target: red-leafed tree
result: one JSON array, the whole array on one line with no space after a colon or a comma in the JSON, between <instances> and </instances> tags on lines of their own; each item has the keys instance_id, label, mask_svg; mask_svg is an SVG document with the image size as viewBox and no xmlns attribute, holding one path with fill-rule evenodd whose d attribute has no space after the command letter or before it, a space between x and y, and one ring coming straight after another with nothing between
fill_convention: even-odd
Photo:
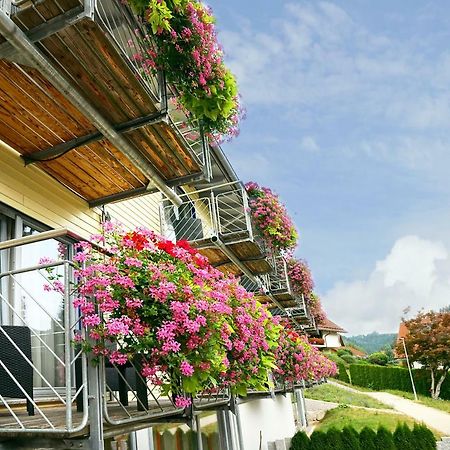
<instances>
[{"instance_id":1,"label":"red-leafed tree","mask_svg":"<svg viewBox=\"0 0 450 450\"><path fill-rule=\"evenodd\" d=\"M431 374L431 384L430 391L432 398L439 398L441 387L450 369L450 312L431 312L421 312L414 318L404 321L408 332L405 338L406 347L411 361L417 361L430 370ZM399 341L397 348L398 354L404 354L403 342Z\"/></svg>"}]
</instances>

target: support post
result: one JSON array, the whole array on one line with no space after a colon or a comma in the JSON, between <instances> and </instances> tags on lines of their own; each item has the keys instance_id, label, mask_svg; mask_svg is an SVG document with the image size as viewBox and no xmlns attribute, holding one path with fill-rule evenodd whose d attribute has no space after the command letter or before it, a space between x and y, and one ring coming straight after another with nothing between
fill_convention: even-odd
<instances>
[{"instance_id":1,"label":"support post","mask_svg":"<svg viewBox=\"0 0 450 450\"><path fill-rule=\"evenodd\" d=\"M240 408L239 404L236 398L233 395L232 400L234 408L233 409L235 417L236 423L236 427L238 444L239 450L244 450L244 443L242 429L242 425L239 408Z\"/></svg>"},{"instance_id":2,"label":"support post","mask_svg":"<svg viewBox=\"0 0 450 450\"><path fill-rule=\"evenodd\" d=\"M230 434L229 429L228 410L226 409L220 409L215 413L217 414L218 428L219 432L220 450L234 450L233 447L232 437Z\"/></svg>"},{"instance_id":3,"label":"support post","mask_svg":"<svg viewBox=\"0 0 450 450\"><path fill-rule=\"evenodd\" d=\"M306 428L308 424L307 423L306 411L304 398L303 391L302 389L295 389L294 391L296 403L298 417L301 428Z\"/></svg>"},{"instance_id":4,"label":"support post","mask_svg":"<svg viewBox=\"0 0 450 450\"><path fill-rule=\"evenodd\" d=\"M93 363L91 355L89 356L88 363L88 388L89 398L88 403L89 413L90 433L89 440L90 450L104 450L103 421L102 394L99 365Z\"/></svg>"}]
</instances>

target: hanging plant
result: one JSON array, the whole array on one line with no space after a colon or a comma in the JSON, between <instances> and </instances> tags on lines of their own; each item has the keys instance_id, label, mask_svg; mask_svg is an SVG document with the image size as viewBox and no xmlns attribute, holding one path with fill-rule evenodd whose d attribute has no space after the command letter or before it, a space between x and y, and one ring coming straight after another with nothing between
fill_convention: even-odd
<instances>
[{"instance_id":1,"label":"hanging plant","mask_svg":"<svg viewBox=\"0 0 450 450\"><path fill-rule=\"evenodd\" d=\"M308 298L307 302L311 316L315 319L316 323L318 324L324 321L327 317L325 312L322 306L320 298L317 294L313 293L311 293Z\"/></svg>"},{"instance_id":2,"label":"hanging plant","mask_svg":"<svg viewBox=\"0 0 450 450\"><path fill-rule=\"evenodd\" d=\"M239 121L244 114L240 105L236 80L223 61L223 52L217 38L212 10L197 0L130 0L131 4L144 19L151 29L150 41L156 48L145 55L136 55L151 71L163 70L169 83L175 86L179 93L178 103L193 118L201 121L205 131L219 141L237 135L239 131Z\"/></svg>"},{"instance_id":3,"label":"hanging plant","mask_svg":"<svg viewBox=\"0 0 450 450\"><path fill-rule=\"evenodd\" d=\"M262 386L267 378L267 371L273 367L278 328L271 325L270 316L234 278L227 278L186 242L182 241L175 244L143 229L127 232L110 224L104 224L105 235L93 237L93 241L105 247L108 256L99 252L88 242L81 243L74 259L78 267L76 271L78 296L73 303L83 313L82 324L88 328L89 339L76 338L85 352L106 356L112 363L120 365L139 357L143 368L141 373L154 384L160 386L164 394L173 396L177 407L185 407L191 402L184 394L195 394L224 384L243 395L248 387ZM113 351L108 343L115 343L117 347Z\"/></svg>"},{"instance_id":4,"label":"hanging plant","mask_svg":"<svg viewBox=\"0 0 450 450\"><path fill-rule=\"evenodd\" d=\"M278 347L276 353L276 360L277 368L274 372L275 378L284 382L296 384L302 381L312 381L317 380L335 375L337 369L335 364L327 358L315 348L310 345L306 336L298 334L295 330L290 329L289 325L285 324L280 334Z\"/></svg>"},{"instance_id":5,"label":"hanging plant","mask_svg":"<svg viewBox=\"0 0 450 450\"><path fill-rule=\"evenodd\" d=\"M299 259L291 258L287 260L288 274L293 292L297 296L301 297L303 295L306 301L308 300L314 288L314 283L311 272L306 261Z\"/></svg>"},{"instance_id":6,"label":"hanging plant","mask_svg":"<svg viewBox=\"0 0 450 450\"><path fill-rule=\"evenodd\" d=\"M256 182L250 182L245 185L249 198L250 211L256 227L260 232L267 246L272 253L277 253L283 251L288 252L293 251L297 244L298 235L292 220L288 214L286 208L280 201L278 196L272 192L269 188L261 187Z\"/></svg>"}]
</instances>

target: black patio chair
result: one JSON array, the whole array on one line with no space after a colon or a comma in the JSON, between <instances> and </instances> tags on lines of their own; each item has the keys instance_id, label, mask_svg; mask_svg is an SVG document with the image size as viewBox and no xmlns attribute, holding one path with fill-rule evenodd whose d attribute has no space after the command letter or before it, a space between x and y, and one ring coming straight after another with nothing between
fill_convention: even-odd
<instances>
[{"instance_id":1,"label":"black patio chair","mask_svg":"<svg viewBox=\"0 0 450 450\"><path fill-rule=\"evenodd\" d=\"M31 332L29 328L25 326L0 326L0 359L11 374L10 376L1 364L0 367L0 395L11 398L26 399L27 411L30 416L34 415L34 408L33 404L29 399L33 399L33 368L22 355L20 351L31 361L32 360L31 349ZM14 344L6 337L10 337Z\"/></svg>"}]
</instances>

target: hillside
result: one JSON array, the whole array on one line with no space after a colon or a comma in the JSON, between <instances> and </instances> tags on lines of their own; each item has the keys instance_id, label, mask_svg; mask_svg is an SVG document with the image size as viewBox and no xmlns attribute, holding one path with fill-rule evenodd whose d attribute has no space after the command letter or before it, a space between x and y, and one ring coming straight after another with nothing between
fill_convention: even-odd
<instances>
[{"instance_id":1,"label":"hillside","mask_svg":"<svg viewBox=\"0 0 450 450\"><path fill-rule=\"evenodd\" d=\"M358 335L354 336L344 337L344 342L353 344L365 350L369 354L381 350L387 346L392 347L394 341L397 335L398 334L392 333L381 333L374 332L366 335Z\"/></svg>"}]
</instances>

